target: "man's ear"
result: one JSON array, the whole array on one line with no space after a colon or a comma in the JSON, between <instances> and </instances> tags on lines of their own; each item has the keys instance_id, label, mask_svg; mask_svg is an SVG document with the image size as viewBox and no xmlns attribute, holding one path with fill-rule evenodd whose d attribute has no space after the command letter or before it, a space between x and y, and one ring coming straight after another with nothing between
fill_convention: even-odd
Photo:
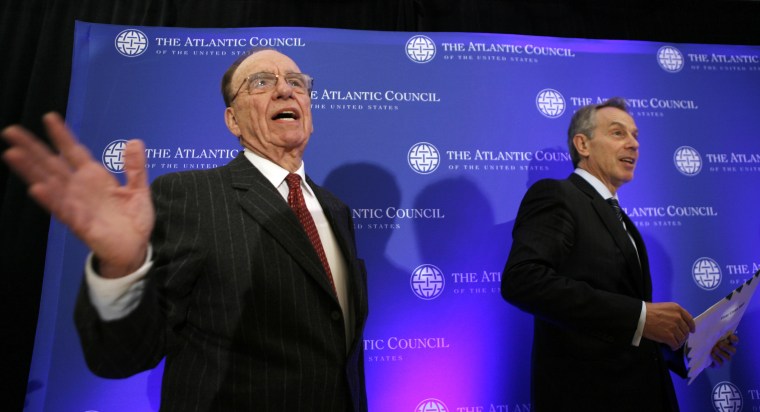
<instances>
[{"instance_id":1,"label":"man's ear","mask_svg":"<svg viewBox=\"0 0 760 412\"><path fill-rule=\"evenodd\" d=\"M573 136L573 143L577 151L581 157L587 157L589 154L588 140L590 139L585 135L580 133Z\"/></svg>"},{"instance_id":2,"label":"man's ear","mask_svg":"<svg viewBox=\"0 0 760 412\"><path fill-rule=\"evenodd\" d=\"M241 136L240 126L239 126L236 118L234 109L231 107L227 107L225 110L225 114L224 116L226 125L228 129L233 135L237 136Z\"/></svg>"}]
</instances>

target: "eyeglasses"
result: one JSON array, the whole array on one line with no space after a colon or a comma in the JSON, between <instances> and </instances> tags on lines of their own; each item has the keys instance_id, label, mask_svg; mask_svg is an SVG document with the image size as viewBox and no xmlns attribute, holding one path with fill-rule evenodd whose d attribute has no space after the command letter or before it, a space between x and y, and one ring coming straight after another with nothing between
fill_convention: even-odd
<instances>
[{"instance_id":1,"label":"eyeglasses","mask_svg":"<svg viewBox=\"0 0 760 412\"><path fill-rule=\"evenodd\" d=\"M280 75L267 72L258 72L250 75L242 82L230 101L231 103L237 97L245 84L248 83L248 94L259 94L271 91L276 87ZM310 93L313 83L313 78L307 74L299 73L288 73L283 76L285 82L297 93L303 94Z\"/></svg>"}]
</instances>

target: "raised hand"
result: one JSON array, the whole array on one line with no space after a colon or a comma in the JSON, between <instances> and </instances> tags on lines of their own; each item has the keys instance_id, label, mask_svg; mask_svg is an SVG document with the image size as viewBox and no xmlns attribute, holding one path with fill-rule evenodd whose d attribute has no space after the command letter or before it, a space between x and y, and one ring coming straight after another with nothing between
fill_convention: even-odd
<instances>
[{"instance_id":1,"label":"raised hand","mask_svg":"<svg viewBox=\"0 0 760 412\"><path fill-rule=\"evenodd\" d=\"M99 262L98 272L101 276L112 278L124 276L139 268L145 259L150 235L154 225L155 215L147 179L144 145L140 140L129 140L125 150L125 170L127 181L123 186L99 162L95 161L85 146L81 145L57 113L48 113L42 118L48 134L59 154L54 153L32 133L20 126L10 126L2 131L2 136L10 146L3 154L3 160L29 185L28 192L39 204L64 224L93 251Z\"/></svg>"},{"instance_id":2,"label":"raised hand","mask_svg":"<svg viewBox=\"0 0 760 412\"><path fill-rule=\"evenodd\" d=\"M646 318L643 332L643 336L648 339L661 343L666 344L674 351L678 349L686 340L689 334L695 332L695 324L693 318L686 310L676 303L671 302L657 303L646 302Z\"/></svg>"}]
</instances>

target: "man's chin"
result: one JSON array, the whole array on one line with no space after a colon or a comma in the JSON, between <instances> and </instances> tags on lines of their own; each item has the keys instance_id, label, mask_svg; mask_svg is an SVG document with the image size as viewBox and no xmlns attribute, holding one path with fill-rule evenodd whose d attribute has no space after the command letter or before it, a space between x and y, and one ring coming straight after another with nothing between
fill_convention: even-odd
<instances>
[{"instance_id":1,"label":"man's chin","mask_svg":"<svg viewBox=\"0 0 760 412\"><path fill-rule=\"evenodd\" d=\"M304 149L309 140L309 136L304 134L302 130L297 132L284 133L274 137L273 141L278 142L282 147L286 147L293 150L301 148Z\"/></svg>"}]
</instances>

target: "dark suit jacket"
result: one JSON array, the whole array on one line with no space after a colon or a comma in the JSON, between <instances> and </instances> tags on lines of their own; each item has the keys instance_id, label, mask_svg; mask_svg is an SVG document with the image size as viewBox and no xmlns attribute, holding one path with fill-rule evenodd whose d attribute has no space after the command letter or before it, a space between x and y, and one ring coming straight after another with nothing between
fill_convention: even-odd
<instances>
[{"instance_id":1,"label":"dark suit jacket","mask_svg":"<svg viewBox=\"0 0 760 412\"><path fill-rule=\"evenodd\" d=\"M296 217L278 191L242 154L225 166L216 169L169 174L157 178L152 186L158 219L152 238L155 257L140 304L127 318L102 323L89 301L85 288L80 292L75 318L88 365L98 376L123 378L153 367L166 357L162 394L162 411L366 411L362 333L368 311L365 263L357 257L350 209L326 191L308 180L325 212L347 263L355 333L347 349L343 314L318 257Z\"/></svg>"},{"instance_id":2,"label":"dark suit jacket","mask_svg":"<svg viewBox=\"0 0 760 412\"><path fill-rule=\"evenodd\" d=\"M624 216L627 228L635 242L635 247L613 210L591 185L578 175L572 174L567 180L540 180L528 190L520 207L513 232L513 245L503 274L502 295L510 303L534 315L534 335L531 368L532 403L535 411L583 410L598 411L653 411L678 409L666 359L659 344L643 338L638 348L631 345L641 310L642 300L651 302L652 292L648 258L644 243L634 224Z\"/></svg>"}]
</instances>

